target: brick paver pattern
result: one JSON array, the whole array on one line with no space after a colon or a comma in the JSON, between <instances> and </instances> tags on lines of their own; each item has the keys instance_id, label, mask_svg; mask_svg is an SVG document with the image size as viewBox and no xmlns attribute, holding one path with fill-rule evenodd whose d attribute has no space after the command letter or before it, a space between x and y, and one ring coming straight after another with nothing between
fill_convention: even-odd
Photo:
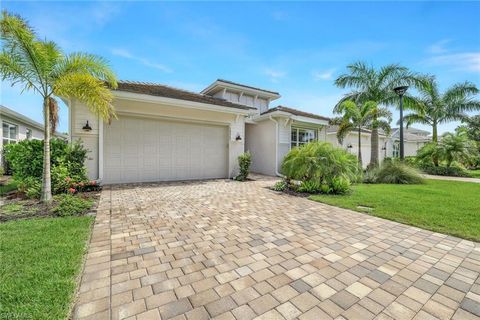
<instances>
[{"instance_id":1,"label":"brick paver pattern","mask_svg":"<svg viewBox=\"0 0 480 320\"><path fill-rule=\"evenodd\" d=\"M441 234L314 202L304 198L279 193L268 189L274 182L266 178L258 181L240 182L222 180L113 186L103 189L73 316L76 319L316 319L480 319L480 244Z\"/></svg>"}]
</instances>

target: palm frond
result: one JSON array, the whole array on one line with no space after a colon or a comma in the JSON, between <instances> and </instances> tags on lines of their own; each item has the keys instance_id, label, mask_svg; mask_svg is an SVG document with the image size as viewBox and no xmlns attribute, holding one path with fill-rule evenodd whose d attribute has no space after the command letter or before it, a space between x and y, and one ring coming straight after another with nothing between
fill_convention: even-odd
<instances>
[{"instance_id":1,"label":"palm frond","mask_svg":"<svg viewBox=\"0 0 480 320\"><path fill-rule=\"evenodd\" d=\"M41 89L41 92L45 95L47 91L47 86L42 76L45 66L42 64L44 63L42 47L36 39L36 35L32 28L21 17L10 14L6 11L3 11L0 22L1 34L1 38L3 46L3 52L8 55L12 56L18 65L21 65L23 70L28 72L28 77L31 83L36 83L37 90Z\"/></svg>"},{"instance_id":2,"label":"palm frond","mask_svg":"<svg viewBox=\"0 0 480 320\"><path fill-rule=\"evenodd\" d=\"M32 80L32 76L35 80L36 78L32 73L30 69L26 68L26 66L19 61L19 56L9 54L4 51L0 53L0 73L2 80L8 80L13 86L22 83L23 85L22 91L33 90L38 93L42 93L41 89L38 83Z\"/></svg>"},{"instance_id":3,"label":"palm frond","mask_svg":"<svg viewBox=\"0 0 480 320\"><path fill-rule=\"evenodd\" d=\"M86 105L92 113L96 114L106 121L110 121L112 117L115 117L115 112L112 103L113 97L112 93L103 81L96 78L90 74L82 73L68 73L61 77L54 82L53 93L57 96L71 99L73 98L78 100Z\"/></svg>"},{"instance_id":4,"label":"palm frond","mask_svg":"<svg viewBox=\"0 0 480 320\"><path fill-rule=\"evenodd\" d=\"M446 90L443 96L443 100L444 100L446 104L456 104L462 101L468 100L469 99L476 95L480 92L478 88L473 83L466 81L466 82L454 84L453 86Z\"/></svg>"},{"instance_id":5,"label":"palm frond","mask_svg":"<svg viewBox=\"0 0 480 320\"><path fill-rule=\"evenodd\" d=\"M115 89L117 86L117 80L116 76L104 58L92 54L80 53L72 53L59 62L51 77L55 79L72 73L77 74L89 74L100 80L105 81L111 88Z\"/></svg>"},{"instance_id":6,"label":"palm frond","mask_svg":"<svg viewBox=\"0 0 480 320\"><path fill-rule=\"evenodd\" d=\"M407 128L411 126L412 124L416 123L428 125L432 125L431 121L426 117L420 114L416 114L412 113L412 114L405 115L403 118L405 124ZM396 123L399 124L399 121Z\"/></svg>"},{"instance_id":7,"label":"palm frond","mask_svg":"<svg viewBox=\"0 0 480 320\"><path fill-rule=\"evenodd\" d=\"M50 123L51 133L53 134L56 130L58 124L59 118L59 112L58 103L53 97L49 97L48 100L48 105L50 117Z\"/></svg>"}]
</instances>

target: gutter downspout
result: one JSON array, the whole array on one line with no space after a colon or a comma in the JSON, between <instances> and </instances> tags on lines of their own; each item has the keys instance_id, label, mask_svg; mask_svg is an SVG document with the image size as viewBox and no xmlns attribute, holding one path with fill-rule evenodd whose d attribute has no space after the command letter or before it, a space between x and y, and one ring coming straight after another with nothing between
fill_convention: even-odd
<instances>
[{"instance_id":1,"label":"gutter downspout","mask_svg":"<svg viewBox=\"0 0 480 320\"><path fill-rule=\"evenodd\" d=\"M269 119L274 122L276 126L276 131L275 129L276 134L275 139L275 175L280 177L285 178L285 176L279 173L278 170L278 140L279 128L279 124L277 120L276 120L271 116L269 116Z\"/></svg>"}]
</instances>

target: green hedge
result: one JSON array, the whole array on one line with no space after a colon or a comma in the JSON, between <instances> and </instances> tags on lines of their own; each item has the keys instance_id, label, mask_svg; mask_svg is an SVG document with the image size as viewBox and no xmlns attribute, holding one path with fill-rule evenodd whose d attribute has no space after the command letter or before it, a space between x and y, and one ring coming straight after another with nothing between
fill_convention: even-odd
<instances>
[{"instance_id":1,"label":"green hedge","mask_svg":"<svg viewBox=\"0 0 480 320\"><path fill-rule=\"evenodd\" d=\"M44 142L41 140L24 140L16 144L10 144L4 147L5 153L5 158L8 162L11 168L14 180L18 182L19 186L19 190L24 192L30 197L38 197L40 194L41 183L43 168L43 152ZM87 151L78 141L70 144L60 139L52 139L50 144L51 150L51 166L52 188L53 193L60 193L65 192L74 185L87 182L86 170L84 163L86 159Z\"/></svg>"}]
</instances>

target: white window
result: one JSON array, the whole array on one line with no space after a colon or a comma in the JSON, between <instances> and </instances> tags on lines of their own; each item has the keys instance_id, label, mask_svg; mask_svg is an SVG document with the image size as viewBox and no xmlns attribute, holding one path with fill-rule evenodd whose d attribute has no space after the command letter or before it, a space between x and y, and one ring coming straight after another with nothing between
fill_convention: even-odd
<instances>
[{"instance_id":1,"label":"white window","mask_svg":"<svg viewBox=\"0 0 480 320\"><path fill-rule=\"evenodd\" d=\"M395 141L393 144L393 155L392 153L393 158L399 158L400 156L400 148L399 141Z\"/></svg>"},{"instance_id":2,"label":"white window","mask_svg":"<svg viewBox=\"0 0 480 320\"><path fill-rule=\"evenodd\" d=\"M27 140L31 140L32 138L32 129L26 128L26 138Z\"/></svg>"},{"instance_id":3,"label":"white window","mask_svg":"<svg viewBox=\"0 0 480 320\"><path fill-rule=\"evenodd\" d=\"M312 141L316 141L318 137L317 136L317 130L313 129L309 129L297 128L292 127L291 132L291 146L292 148L297 147Z\"/></svg>"},{"instance_id":4,"label":"white window","mask_svg":"<svg viewBox=\"0 0 480 320\"><path fill-rule=\"evenodd\" d=\"M6 122L2 122L2 131L3 145L11 144L17 142L17 135L18 127L15 125Z\"/></svg>"}]
</instances>

